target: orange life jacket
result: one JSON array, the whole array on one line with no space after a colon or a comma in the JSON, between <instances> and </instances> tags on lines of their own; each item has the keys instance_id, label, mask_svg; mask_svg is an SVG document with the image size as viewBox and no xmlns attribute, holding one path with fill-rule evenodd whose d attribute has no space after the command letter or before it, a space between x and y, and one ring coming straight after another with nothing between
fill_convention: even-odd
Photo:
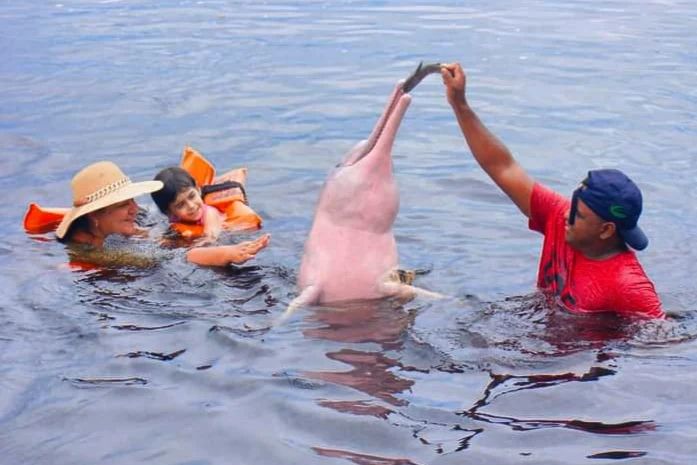
<instances>
[{"instance_id":1,"label":"orange life jacket","mask_svg":"<svg viewBox=\"0 0 697 465\"><path fill-rule=\"evenodd\" d=\"M68 213L69 208L44 208L35 203L30 203L24 217L24 221L23 222L26 232L32 234L43 234L55 230L63 219L64 215Z\"/></svg>"},{"instance_id":2,"label":"orange life jacket","mask_svg":"<svg viewBox=\"0 0 697 465\"><path fill-rule=\"evenodd\" d=\"M225 229L238 230L260 229L262 222L261 217L251 208L247 205L244 190L238 187L233 187L226 190L214 192L207 195L203 199L206 204L216 208L226 216ZM231 181L243 186L246 181L247 172L246 168L237 168L218 176L214 167L204 156L194 149L187 146L183 151L180 166L192 175L199 187ZM71 209L67 208L48 208L42 207L35 203L30 203L24 217L23 225L27 233L34 234L42 234L55 230L65 214ZM173 223L170 227L184 237L191 238L200 237L203 233L203 225L180 223Z\"/></svg>"}]
</instances>

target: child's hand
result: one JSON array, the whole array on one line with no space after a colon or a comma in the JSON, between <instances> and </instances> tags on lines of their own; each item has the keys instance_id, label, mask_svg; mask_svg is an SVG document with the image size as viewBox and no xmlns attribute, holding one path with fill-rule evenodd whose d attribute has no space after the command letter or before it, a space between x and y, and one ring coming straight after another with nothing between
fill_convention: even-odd
<instances>
[{"instance_id":1,"label":"child's hand","mask_svg":"<svg viewBox=\"0 0 697 465\"><path fill-rule=\"evenodd\" d=\"M227 246L231 249L230 251L229 262L237 264L241 264L254 257L257 253L268 245L270 238L270 234L265 234L254 240L244 242L231 246Z\"/></svg>"},{"instance_id":2,"label":"child's hand","mask_svg":"<svg viewBox=\"0 0 697 465\"><path fill-rule=\"evenodd\" d=\"M192 263L207 266L227 266L232 263L237 264L241 264L254 257L259 251L267 246L270 238L270 234L265 234L257 239L233 245L205 247L201 246L191 248L187 253L187 259Z\"/></svg>"}]
</instances>

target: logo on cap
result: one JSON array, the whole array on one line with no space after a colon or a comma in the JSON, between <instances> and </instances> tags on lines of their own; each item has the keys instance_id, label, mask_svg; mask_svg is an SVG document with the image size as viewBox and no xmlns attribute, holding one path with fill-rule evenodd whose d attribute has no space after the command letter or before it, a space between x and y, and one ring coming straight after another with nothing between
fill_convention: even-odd
<instances>
[{"instance_id":1,"label":"logo on cap","mask_svg":"<svg viewBox=\"0 0 697 465\"><path fill-rule=\"evenodd\" d=\"M618 205L614 204L610 206L610 212L615 218L619 218L622 219L627 218L627 215L622 205Z\"/></svg>"}]
</instances>

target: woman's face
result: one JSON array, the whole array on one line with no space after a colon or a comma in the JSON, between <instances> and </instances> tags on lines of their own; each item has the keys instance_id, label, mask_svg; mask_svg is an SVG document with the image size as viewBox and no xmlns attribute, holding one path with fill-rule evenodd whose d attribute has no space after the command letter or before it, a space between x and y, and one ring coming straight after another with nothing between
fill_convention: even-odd
<instances>
[{"instance_id":1,"label":"woman's face","mask_svg":"<svg viewBox=\"0 0 697 465\"><path fill-rule=\"evenodd\" d=\"M179 192L174 200L170 205L169 210L169 214L177 218L178 221L189 223L196 223L200 221L204 213L202 199L198 189L193 187L190 187Z\"/></svg>"},{"instance_id":2,"label":"woman's face","mask_svg":"<svg viewBox=\"0 0 697 465\"><path fill-rule=\"evenodd\" d=\"M96 228L103 237L107 237L111 234L120 234L126 236L134 235L138 231L135 223L138 207L133 198L118 203L101 209L90 214L90 221L93 227Z\"/></svg>"}]
</instances>

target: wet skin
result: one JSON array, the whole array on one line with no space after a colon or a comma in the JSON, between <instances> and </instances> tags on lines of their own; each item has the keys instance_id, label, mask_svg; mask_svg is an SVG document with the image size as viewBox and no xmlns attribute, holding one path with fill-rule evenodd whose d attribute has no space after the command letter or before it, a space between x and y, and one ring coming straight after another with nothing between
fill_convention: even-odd
<instances>
[{"instance_id":1,"label":"wet skin","mask_svg":"<svg viewBox=\"0 0 697 465\"><path fill-rule=\"evenodd\" d=\"M125 236L131 236L141 231L135 224L136 217L138 210L138 206L132 198L113 205L103 208L92 213L88 214L93 221L95 235L103 237L106 237L112 234L121 234Z\"/></svg>"},{"instance_id":2,"label":"wet skin","mask_svg":"<svg viewBox=\"0 0 697 465\"><path fill-rule=\"evenodd\" d=\"M615 224L604 220L591 210L580 198L578 202L575 220L573 225L569 224L569 209L565 214L565 241L572 247L580 251L589 258L599 259L608 258L626 249L625 248L621 239L617 236Z\"/></svg>"},{"instance_id":3,"label":"wet skin","mask_svg":"<svg viewBox=\"0 0 697 465\"><path fill-rule=\"evenodd\" d=\"M196 223L200 221L203 215L203 202L198 188L190 187L178 193L176 197L169 207L169 213L177 218L179 221L187 223Z\"/></svg>"}]
</instances>

